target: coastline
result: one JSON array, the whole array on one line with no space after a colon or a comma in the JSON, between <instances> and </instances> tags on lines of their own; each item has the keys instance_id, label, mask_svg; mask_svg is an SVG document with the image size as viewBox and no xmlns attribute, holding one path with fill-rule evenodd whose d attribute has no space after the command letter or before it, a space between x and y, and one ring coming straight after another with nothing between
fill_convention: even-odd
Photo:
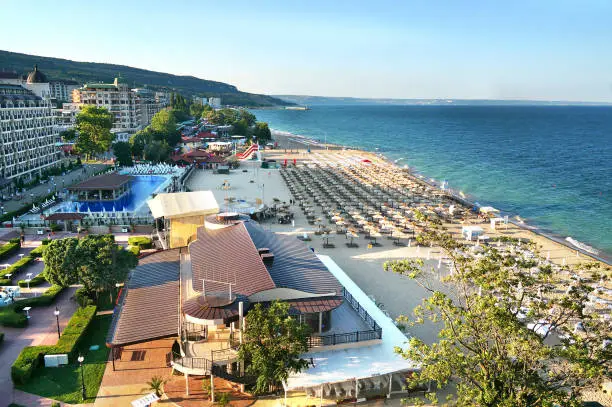
<instances>
[{"instance_id":1,"label":"coastline","mask_svg":"<svg viewBox=\"0 0 612 407\"><path fill-rule=\"evenodd\" d=\"M405 171L410 178L417 182L423 183L435 188L440 188L440 185L432 181L423 174L419 173L418 170L408 165L401 167L396 162L389 159L381 153L369 151L356 147L339 145L331 143L324 143L320 141L304 135L299 135L277 129L271 129L273 138L277 137L284 138L289 142L289 146L293 148L292 143L301 144L305 147L310 149L345 150L362 151L362 152L375 155L380 159L402 171ZM574 245L567 241L565 237L557 234L553 231L546 230L536 225L531 225L527 223L513 219L514 216L520 219L520 215L516 213L512 213L500 212L500 216L509 216L509 222L520 229L552 241L585 256L608 265L612 265L612 254L603 252L596 247L592 247L600 253L595 254ZM461 196L448 187L445 191L448 197L467 207L471 207L478 206L476 201L471 198Z\"/></svg>"}]
</instances>

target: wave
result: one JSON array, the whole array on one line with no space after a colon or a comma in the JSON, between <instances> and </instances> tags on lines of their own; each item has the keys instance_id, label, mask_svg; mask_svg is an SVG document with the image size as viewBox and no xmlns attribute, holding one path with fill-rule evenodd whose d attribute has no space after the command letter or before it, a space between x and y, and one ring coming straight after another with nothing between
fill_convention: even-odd
<instances>
[{"instance_id":1,"label":"wave","mask_svg":"<svg viewBox=\"0 0 612 407\"><path fill-rule=\"evenodd\" d=\"M581 242L576 240L571 237L566 237L566 239L565 240L574 246L582 250L595 255L599 255L599 251L594 248L593 247Z\"/></svg>"}]
</instances>

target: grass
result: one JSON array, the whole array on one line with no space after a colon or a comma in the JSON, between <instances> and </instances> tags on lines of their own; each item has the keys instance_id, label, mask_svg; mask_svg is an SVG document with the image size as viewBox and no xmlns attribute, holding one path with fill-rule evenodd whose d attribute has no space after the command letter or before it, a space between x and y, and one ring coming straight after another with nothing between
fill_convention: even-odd
<instances>
[{"instance_id":1,"label":"grass","mask_svg":"<svg viewBox=\"0 0 612 407\"><path fill-rule=\"evenodd\" d=\"M55 368L41 368L36 370L28 384L15 387L21 390L70 404L79 404L84 402L81 395L81 371L78 364L74 364ZM109 351L105 344L105 338L113 315L101 315L94 318L82 342L80 349L85 358L83 366L86 392L89 403L96 397L105 369ZM90 345L97 345L101 347L96 351L88 351Z\"/></svg>"}]
</instances>

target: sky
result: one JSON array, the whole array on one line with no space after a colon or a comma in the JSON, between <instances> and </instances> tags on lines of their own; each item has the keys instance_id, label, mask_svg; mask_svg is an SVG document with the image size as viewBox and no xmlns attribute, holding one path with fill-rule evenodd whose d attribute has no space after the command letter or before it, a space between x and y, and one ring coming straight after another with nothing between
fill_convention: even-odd
<instances>
[{"instance_id":1,"label":"sky","mask_svg":"<svg viewBox=\"0 0 612 407\"><path fill-rule=\"evenodd\" d=\"M16 18L3 18L0 27L0 49L10 51L84 61L112 63L230 83L244 91L256 93L383 98L519 99L612 102L612 0L434 0L362 1L358 0L208 1L109 0L94 2L66 0L55 2L41 0L28 3L27 11L22 0L0 0L1 14Z\"/></svg>"}]
</instances>

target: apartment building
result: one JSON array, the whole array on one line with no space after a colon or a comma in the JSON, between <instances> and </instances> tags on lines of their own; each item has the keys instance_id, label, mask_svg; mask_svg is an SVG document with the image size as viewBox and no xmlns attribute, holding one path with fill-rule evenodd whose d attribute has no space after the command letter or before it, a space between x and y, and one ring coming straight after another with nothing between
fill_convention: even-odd
<instances>
[{"instance_id":1,"label":"apartment building","mask_svg":"<svg viewBox=\"0 0 612 407\"><path fill-rule=\"evenodd\" d=\"M114 115L115 121L111 131L115 133L122 132L135 132L143 128L141 116L142 116L141 107L137 95L131 91L127 83L120 78L115 78L114 83L89 83L80 88L74 90L72 95L73 103L80 105L93 105L100 108L105 108Z\"/></svg>"},{"instance_id":2,"label":"apartment building","mask_svg":"<svg viewBox=\"0 0 612 407\"><path fill-rule=\"evenodd\" d=\"M49 83L51 95L51 98L59 102L72 102L72 92L79 87L78 83L75 81L71 81L59 80L57 81L50 81Z\"/></svg>"},{"instance_id":3,"label":"apartment building","mask_svg":"<svg viewBox=\"0 0 612 407\"><path fill-rule=\"evenodd\" d=\"M58 132L55 126L55 118L49 98L43 98L37 95L31 90L16 84L0 83L0 174L6 181L23 177L29 179L46 167L57 165L60 159L60 152L56 144L59 140ZM40 84L34 88L44 91L44 82L33 82L39 80L45 80L44 76L37 75L27 80L32 80L31 85Z\"/></svg>"}]
</instances>

